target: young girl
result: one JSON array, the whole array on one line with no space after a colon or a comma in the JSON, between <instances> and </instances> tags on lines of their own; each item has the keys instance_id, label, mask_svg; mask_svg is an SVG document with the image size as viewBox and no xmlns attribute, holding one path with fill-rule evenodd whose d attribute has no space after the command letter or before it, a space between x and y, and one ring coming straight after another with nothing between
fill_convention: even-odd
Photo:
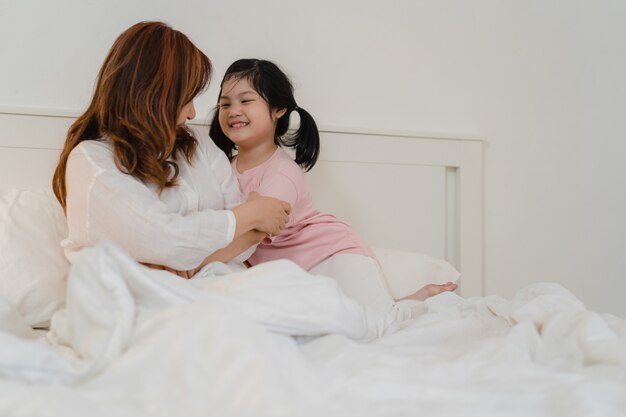
<instances>
[{"instance_id":1,"label":"young girl","mask_svg":"<svg viewBox=\"0 0 626 417\"><path fill-rule=\"evenodd\" d=\"M441 292L455 290L457 284L449 283L442 285L429 284L402 301L393 300L386 285L381 268L370 248L352 228L332 215L316 211L302 169L308 171L315 165L319 152L319 133L312 116L296 104L291 83L285 74L272 62L254 59L243 59L235 62L228 68L221 84L218 106L211 125L210 136L231 160L231 164L245 195L255 192L288 202L291 206L291 215L286 227L278 234L265 237L249 260L252 265L286 257L312 273L334 277L347 295L368 306L388 313L400 320L413 317L420 312L419 301ZM300 115L300 126L293 135L287 135L290 114L293 110ZM295 148L295 161L283 150L283 146Z\"/></svg>"}]
</instances>

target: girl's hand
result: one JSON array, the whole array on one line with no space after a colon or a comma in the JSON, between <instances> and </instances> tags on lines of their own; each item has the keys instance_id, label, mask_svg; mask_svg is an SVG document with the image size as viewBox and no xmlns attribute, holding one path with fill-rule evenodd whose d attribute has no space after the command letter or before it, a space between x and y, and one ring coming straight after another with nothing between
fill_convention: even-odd
<instances>
[{"instance_id":1,"label":"girl's hand","mask_svg":"<svg viewBox=\"0 0 626 417\"><path fill-rule=\"evenodd\" d=\"M281 200L275 198L262 196L256 192L252 192L249 196L247 202L252 208L257 220L256 230L272 235L278 235L288 222L291 209L290 204Z\"/></svg>"}]
</instances>

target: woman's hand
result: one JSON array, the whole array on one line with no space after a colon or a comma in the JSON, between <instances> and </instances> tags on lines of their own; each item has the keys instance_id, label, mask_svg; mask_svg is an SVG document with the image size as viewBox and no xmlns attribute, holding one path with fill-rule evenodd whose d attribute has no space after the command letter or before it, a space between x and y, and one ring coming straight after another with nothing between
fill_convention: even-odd
<instances>
[{"instance_id":1,"label":"woman's hand","mask_svg":"<svg viewBox=\"0 0 626 417\"><path fill-rule=\"evenodd\" d=\"M284 228L288 221L291 210L289 203L270 197L262 196L255 192L249 194L248 201L232 209L237 219L237 227L236 236L248 231L254 229L267 234L276 235Z\"/></svg>"},{"instance_id":2,"label":"woman's hand","mask_svg":"<svg viewBox=\"0 0 626 417\"><path fill-rule=\"evenodd\" d=\"M187 272L189 278L193 277L198 272L206 265L212 262L219 262L226 263L230 261L235 257L242 253L252 246L261 242L267 235L264 233L257 230L251 230L236 238L227 246L215 252L206 258L204 260L198 267Z\"/></svg>"},{"instance_id":3,"label":"woman's hand","mask_svg":"<svg viewBox=\"0 0 626 417\"><path fill-rule=\"evenodd\" d=\"M291 209L289 203L270 197L263 196L255 192L251 192L247 201L255 205L256 212L259 217L259 223L256 229L262 232L272 235L278 235L289 221L289 216Z\"/></svg>"},{"instance_id":4,"label":"woman's hand","mask_svg":"<svg viewBox=\"0 0 626 417\"><path fill-rule=\"evenodd\" d=\"M185 279L189 279L193 277L193 275L198 271L196 270L186 271L182 271L173 269L166 266L146 263L141 263L144 265L152 269L163 270L164 270L179 276L180 277Z\"/></svg>"}]
</instances>

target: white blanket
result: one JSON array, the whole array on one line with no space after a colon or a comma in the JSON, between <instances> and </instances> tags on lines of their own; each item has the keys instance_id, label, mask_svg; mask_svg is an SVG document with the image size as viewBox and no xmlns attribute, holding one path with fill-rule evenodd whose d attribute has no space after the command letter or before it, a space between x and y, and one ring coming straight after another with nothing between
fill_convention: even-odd
<instances>
[{"instance_id":1,"label":"white blanket","mask_svg":"<svg viewBox=\"0 0 626 417\"><path fill-rule=\"evenodd\" d=\"M287 260L268 263L240 273L202 277L187 281L139 265L110 243L85 250L73 266L68 285L67 307L54 316L50 331L44 339L33 333L7 304L0 304L0 416L144 416L351 416L626 416L626 320L590 312L569 292L556 284L537 284L518 293L511 301L494 296L463 299L449 292L427 300L427 312L405 328L343 296L333 280L309 275Z\"/></svg>"}]
</instances>

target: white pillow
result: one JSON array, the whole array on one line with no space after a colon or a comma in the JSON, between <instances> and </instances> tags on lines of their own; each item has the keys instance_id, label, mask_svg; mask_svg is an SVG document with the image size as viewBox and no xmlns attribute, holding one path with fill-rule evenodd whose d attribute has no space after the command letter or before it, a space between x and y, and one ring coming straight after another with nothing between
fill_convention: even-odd
<instances>
[{"instance_id":1,"label":"white pillow","mask_svg":"<svg viewBox=\"0 0 626 417\"><path fill-rule=\"evenodd\" d=\"M67 224L60 205L50 191L9 189L0 191L0 294L24 319L31 327L43 327L47 326L53 313L65 303L66 280L69 269L69 264L64 255L59 242L67 236Z\"/></svg>"},{"instance_id":2,"label":"white pillow","mask_svg":"<svg viewBox=\"0 0 626 417\"><path fill-rule=\"evenodd\" d=\"M393 249L374 247L373 250L380 263L386 279L391 294L396 300L412 294L424 286L431 283L438 284L443 284L447 282L457 282L461 275L454 267L445 260L436 258L423 254Z\"/></svg>"}]
</instances>

